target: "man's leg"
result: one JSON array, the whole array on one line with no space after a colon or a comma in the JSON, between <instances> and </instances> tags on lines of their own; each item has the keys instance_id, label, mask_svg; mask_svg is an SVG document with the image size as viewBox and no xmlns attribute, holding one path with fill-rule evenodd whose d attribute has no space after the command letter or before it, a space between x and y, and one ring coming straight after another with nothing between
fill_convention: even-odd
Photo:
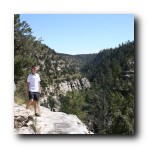
<instances>
[{"instance_id":1,"label":"man's leg","mask_svg":"<svg viewBox=\"0 0 148 148\"><path fill-rule=\"evenodd\" d=\"M33 105L34 100L32 99L31 99L27 102L26 107L26 109L29 109L30 105Z\"/></svg>"},{"instance_id":2,"label":"man's leg","mask_svg":"<svg viewBox=\"0 0 148 148\"><path fill-rule=\"evenodd\" d=\"M28 96L29 94L29 99L26 105L26 109L27 109L31 106L29 105L33 105L34 101L34 97L32 92L29 91Z\"/></svg>"},{"instance_id":3,"label":"man's leg","mask_svg":"<svg viewBox=\"0 0 148 148\"><path fill-rule=\"evenodd\" d=\"M34 104L35 114L36 116L40 116L40 112L39 101L39 96L41 95L37 92L36 94L35 92Z\"/></svg>"},{"instance_id":4,"label":"man's leg","mask_svg":"<svg viewBox=\"0 0 148 148\"><path fill-rule=\"evenodd\" d=\"M40 111L39 102L35 100L34 101L34 107L35 115L41 116L40 115Z\"/></svg>"}]
</instances>

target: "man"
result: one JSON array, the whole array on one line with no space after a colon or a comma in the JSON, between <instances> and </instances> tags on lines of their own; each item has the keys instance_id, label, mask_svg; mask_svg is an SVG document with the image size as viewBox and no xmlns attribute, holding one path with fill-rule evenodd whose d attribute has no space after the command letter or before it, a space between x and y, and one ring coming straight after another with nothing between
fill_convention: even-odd
<instances>
[{"instance_id":1,"label":"man","mask_svg":"<svg viewBox=\"0 0 148 148\"><path fill-rule=\"evenodd\" d=\"M41 92L40 81L40 77L38 73L37 75L37 70L38 70L37 66L32 66L31 71L32 73L28 75L27 82L27 93L29 96L29 101L27 102L26 109L28 109L30 105L33 105L34 107L35 112L35 116L40 116L39 102L38 104L40 94Z\"/></svg>"}]
</instances>

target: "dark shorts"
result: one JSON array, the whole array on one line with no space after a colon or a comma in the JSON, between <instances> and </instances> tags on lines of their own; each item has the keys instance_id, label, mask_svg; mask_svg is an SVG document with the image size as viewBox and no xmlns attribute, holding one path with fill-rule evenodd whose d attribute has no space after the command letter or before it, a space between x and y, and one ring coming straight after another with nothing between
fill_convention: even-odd
<instances>
[{"instance_id":1,"label":"dark shorts","mask_svg":"<svg viewBox=\"0 0 148 148\"><path fill-rule=\"evenodd\" d=\"M29 99L34 99L32 100L38 101L40 96L40 93L38 92L33 92L29 91Z\"/></svg>"}]
</instances>

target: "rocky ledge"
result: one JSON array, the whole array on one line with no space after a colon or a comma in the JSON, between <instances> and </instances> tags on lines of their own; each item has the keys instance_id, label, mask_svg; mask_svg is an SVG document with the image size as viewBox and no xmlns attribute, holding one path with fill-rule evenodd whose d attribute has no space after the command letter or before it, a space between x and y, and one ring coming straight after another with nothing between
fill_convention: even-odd
<instances>
[{"instance_id":1,"label":"rocky ledge","mask_svg":"<svg viewBox=\"0 0 148 148\"><path fill-rule=\"evenodd\" d=\"M34 113L32 108L27 110L25 109L25 105L19 106L21 105L15 104L14 105L14 130L16 134L93 134L92 132L87 129L86 125L79 120L76 115L69 115L62 112L53 112L51 111L47 108L41 106L40 108L41 112L41 117L38 117L34 116Z\"/></svg>"}]
</instances>

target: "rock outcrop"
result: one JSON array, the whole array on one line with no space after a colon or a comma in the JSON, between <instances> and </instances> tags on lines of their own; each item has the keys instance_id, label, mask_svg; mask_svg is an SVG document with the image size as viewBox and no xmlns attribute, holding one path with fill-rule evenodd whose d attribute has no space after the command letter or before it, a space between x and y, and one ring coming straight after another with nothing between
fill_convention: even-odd
<instances>
[{"instance_id":1,"label":"rock outcrop","mask_svg":"<svg viewBox=\"0 0 148 148\"><path fill-rule=\"evenodd\" d=\"M48 101L49 97L51 100L51 97L54 101L54 109L55 111L59 111L60 109L61 104L59 99L59 95L66 95L68 91L69 92L71 92L72 91L85 89L90 88L90 83L87 78L83 77L84 78L78 79L78 78L74 80L66 81L66 80L62 82L56 84L55 82L53 85L47 85L47 87L45 89L45 94L41 97L40 102L42 105L48 108L50 108Z\"/></svg>"},{"instance_id":2,"label":"rock outcrop","mask_svg":"<svg viewBox=\"0 0 148 148\"><path fill-rule=\"evenodd\" d=\"M38 117L34 116L34 114L33 109L29 109L27 110L26 111L25 106L21 106L17 104L14 104L14 130L16 134L93 134L92 132L87 129L86 125L81 122L75 115L70 115L60 112L51 112L48 108L42 107L40 107L41 111L41 117Z\"/></svg>"},{"instance_id":3,"label":"rock outcrop","mask_svg":"<svg viewBox=\"0 0 148 148\"><path fill-rule=\"evenodd\" d=\"M80 79L71 80L69 83L68 81L62 82L59 84L59 89L60 93L64 94L65 95L68 91L79 90L87 88L90 88L90 81L89 83L88 79L84 78Z\"/></svg>"},{"instance_id":4,"label":"rock outcrop","mask_svg":"<svg viewBox=\"0 0 148 148\"><path fill-rule=\"evenodd\" d=\"M90 88L90 83L88 79L84 77L80 79L78 79L78 78L74 80L66 81L66 80L62 82L58 83L54 83L53 85L47 85L46 89L45 87L45 92L46 96L50 96L50 93L54 93L55 95L57 92L57 95L61 94L65 95L68 91L80 90L83 89Z\"/></svg>"}]
</instances>

